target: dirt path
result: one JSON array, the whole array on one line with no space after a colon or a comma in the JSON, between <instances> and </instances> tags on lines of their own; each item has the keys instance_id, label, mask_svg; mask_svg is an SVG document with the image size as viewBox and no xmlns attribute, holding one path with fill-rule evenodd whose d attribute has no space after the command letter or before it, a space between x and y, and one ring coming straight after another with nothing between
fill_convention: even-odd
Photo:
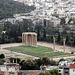
<instances>
[{"instance_id":1,"label":"dirt path","mask_svg":"<svg viewBox=\"0 0 75 75\"><path fill-rule=\"evenodd\" d=\"M38 45L40 45L52 48L53 50L53 44L52 43L42 42L38 42ZM73 51L74 53L75 51L75 47L71 47L67 46L65 48L65 52L70 53ZM61 45L55 45L55 50L62 51L63 53L64 47Z\"/></svg>"},{"instance_id":2,"label":"dirt path","mask_svg":"<svg viewBox=\"0 0 75 75\"><path fill-rule=\"evenodd\" d=\"M10 47L19 46L23 44L20 43L13 43L9 44L0 44L0 53L6 54L4 55L8 58L12 56L12 57L16 57L24 59L38 59L38 57L33 56L21 53L16 52L12 52L8 50L3 49L3 48ZM52 43L42 42L38 42L38 45L40 45L53 48L53 44ZM72 53L70 52L75 51L75 47L70 47L66 46L66 51L64 52ZM63 51L63 46L59 45L56 45L55 48L55 50L62 51ZM75 58L75 56L66 56L68 57L64 57L52 58L55 60L59 60L61 58L65 58L63 59L70 58Z\"/></svg>"},{"instance_id":3,"label":"dirt path","mask_svg":"<svg viewBox=\"0 0 75 75\"><path fill-rule=\"evenodd\" d=\"M38 57L33 56L21 53L16 52L12 52L9 50L4 49L2 48L11 47L23 45L20 43L12 43L10 44L1 44L0 47L0 55L1 53L5 54L6 58L13 57L24 59L38 59Z\"/></svg>"},{"instance_id":4,"label":"dirt path","mask_svg":"<svg viewBox=\"0 0 75 75\"><path fill-rule=\"evenodd\" d=\"M42 42L38 42L38 45L40 45L52 48L53 50L53 44L52 43ZM74 53L75 51L75 47L71 47L67 46L65 48L65 52L70 53L73 51ZM67 58L71 58L71 59L75 58L75 56L68 56L64 57L58 57L54 58L56 57L52 58L52 59L57 61L62 58L67 59ZM61 45L55 45L55 50L62 51L63 53L64 47Z\"/></svg>"}]
</instances>

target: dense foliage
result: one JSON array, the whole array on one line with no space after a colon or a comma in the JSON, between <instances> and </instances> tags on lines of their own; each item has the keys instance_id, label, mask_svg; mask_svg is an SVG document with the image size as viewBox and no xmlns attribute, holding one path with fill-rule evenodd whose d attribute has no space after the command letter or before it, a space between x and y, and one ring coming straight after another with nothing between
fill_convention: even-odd
<instances>
[{"instance_id":1,"label":"dense foliage","mask_svg":"<svg viewBox=\"0 0 75 75\"><path fill-rule=\"evenodd\" d=\"M17 42L21 42L22 40L22 33L25 32L33 32L33 31L37 33L38 42L39 41L44 41L53 43L53 37L54 35L57 44L59 44L63 45L63 40L65 37L66 41L66 45L73 46L75 46L75 33L72 32L68 33L66 32L69 31L75 31L65 25L62 26L62 28L63 32L59 32L59 27L54 28L50 27L50 26L45 28L45 27L40 24L36 24L35 27L31 20L24 19L23 22L17 22L14 24L12 24L9 22L4 23L4 26L0 25L0 38L0 43L8 43ZM4 33L1 33L2 31L6 31L5 35Z\"/></svg>"},{"instance_id":2,"label":"dense foliage","mask_svg":"<svg viewBox=\"0 0 75 75\"><path fill-rule=\"evenodd\" d=\"M33 31L37 33L37 37L38 41L44 41L53 43L53 37L54 35L57 44L63 45L63 40L65 37L66 41L66 45L73 46L75 46L75 33L73 33L75 30L75 28L71 28L66 25L61 24L63 25L58 26L55 28L53 28L49 26L45 26L37 23L36 25L33 24L31 20L24 19L23 22L17 22L14 24L12 24L9 22L4 23L4 25L3 27L0 23L0 39L0 43L6 43L17 42L21 42L22 40L22 33L25 32L33 32ZM4 33L1 33L2 31L6 31L5 35ZM60 28L61 26L61 31L63 32L60 32ZM68 34L67 31L70 31ZM63 21L61 22L63 23Z\"/></svg>"},{"instance_id":3,"label":"dense foliage","mask_svg":"<svg viewBox=\"0 0 75 75\"><path fill-rule=\"evenodd\" d=\"M62 74L58 73L58 70L54 70L56 69L43 73L38 74L40 75L60 75Z\"/></svg>"},{"instance_id":4,"label":"dense foliage","mask_svg":"<svg viewBox=\"0 0 75 75\"><path fill-rule=\"evenodd\" d=\"M21 70L40 70L40 66L49 65L57 65L55 61L51 60L47 57L45 55L45 57L38 59L33 60L29 59L27 60L23 60L20 62Z\"/></svg>"},{"instance_id":5,"label":"dense foliage","mask_svg":"<svg viewBox=\"0 0 75 75\"><path fill-rule=\"evenodd\" d=\"M11 0L0 0L0 20L6 18L13 17L13 14L21 13L30 12L32 10L34 10L34 6L31 6L31 7L27 5L25 5L22 3Z\"/></svg>"},{"instance_id":6,"label":"dense foliage","mask_svg":"<svg viewBox=\"0 0 75 75\"><path fill-rule=\"evenodd\" d=\"M3 32L1 35L0 39L0 43L6 43L17 42L21 42L22 38L21 39L22 35L22 32L26 32L30 30L30 31L34 30L32 28L33 25L31 20L26 20L26 19L22 22L17 22L14 24L9 23L11 22L7 22L4 24L3 31L6 31L5 35ZM29 30L28 28L29 26ZM1 27L2 29L2 26Z\"/></svg>"},{"instance_id":7,"label":"dense foliage","mask_svg":"<svg viewBox=\"0 0 75 75\"><path fill-rule=\"evenodd\" d=\"M5 61L5 59L4 61L5 55L4 54L0 54L0 65L3 65Z\"/></svg>"},{"instance_id":8,"label":"dense foliage","mask_svg":"<svg viewBox=\"0 0 75 75\"><path fill-rule=\"evenodd\" d=\"M5 55L4 54L0 54L0 59L6 58L5 57Z\"/></svg>"}]
</instances>

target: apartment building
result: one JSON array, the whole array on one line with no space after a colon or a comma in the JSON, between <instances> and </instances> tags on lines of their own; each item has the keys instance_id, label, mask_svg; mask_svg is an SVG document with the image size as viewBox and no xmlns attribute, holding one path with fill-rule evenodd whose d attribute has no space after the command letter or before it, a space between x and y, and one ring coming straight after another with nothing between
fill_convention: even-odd
<instances>
[{"instance_id":1,"label":"apartment building","mask_svg":"<svg viewBox=\"0 0 75 75\"><path fill-rule=\"evenodd\" d=\"M61 61L59 64L59 68L58 69L59 73L61 73L63 75L75 75L75 63L69 63L66 61Z\"/></svg>"}]
</instances>

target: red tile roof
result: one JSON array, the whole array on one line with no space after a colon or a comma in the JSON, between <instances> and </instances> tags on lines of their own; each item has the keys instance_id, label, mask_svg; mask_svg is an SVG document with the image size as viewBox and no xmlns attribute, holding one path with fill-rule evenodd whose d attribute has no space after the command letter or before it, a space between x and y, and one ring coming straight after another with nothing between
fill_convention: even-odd
<instances>
[{"instance_id":1,"label":"red tile roof","mask_svg":"<svg viewBox=\"0 0 75 75\"><path fill-rule=\"evenodd\" d=\"M38 20L40 18L35 18L32 20Z\"/></svg>"},{"instance_id":2,"label":"red tile roof","mask_svg":"<svg viewBox=\"0 0 75 75\"><path fill-rule=\"evenodd\" d=\"M4 72L5 71L0 71L0 75L5 75Z\"/></svg>"},{"instance_id":3,"label":"red tile roof","mask_svg":"<svg viewBox=\"0 0 75 75\"><path fill-rule=\"evenodd\" d=\"M70 68L75 68L75 64L70 64Z\"/></svg>"}]
</instances>

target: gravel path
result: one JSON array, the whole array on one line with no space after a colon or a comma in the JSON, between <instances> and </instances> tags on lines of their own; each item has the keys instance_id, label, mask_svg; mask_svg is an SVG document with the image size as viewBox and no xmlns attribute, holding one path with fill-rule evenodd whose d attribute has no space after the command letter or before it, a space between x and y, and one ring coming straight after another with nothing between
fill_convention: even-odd
<instances>
[{"instance_id":1,"label":"gravel path","mask_svg":"<svg viewBox=\"0 0 75 75\"><path fill-rule=\"evenodd\" d=\"M15 57L25 59L38 59L38 57L33 56L21 53L16 52L12 52L9 50L4 49L2 48L11 47L23 45L20 43L12 43L10 44L1 44L0 47L1 45L0 53L1 53L5 54L6 58L13 57Z\"/></svg>"},{"instance_id":2,"label":"gravel path","mask_svg":"<svg viewBox=\"0 0 75 75\"><path fill-rule=\"evenodd\" d=\"M4 55L8 58L9 57L16 57L24 59L38 59L38 57L33 56L21 53L16 52L12 52L8 50L3 49L3 48L10 47L19 46L23 44L20 43L13 43L9 44L0 44L0 53L6 54ZM53 48L53 44L52 43L42 42L38 42L38 45L40 45ZM72 47L66 46L66 48L65 52L72 53L70 52L75 51L75 47ZM56 45L55 47L55 51L58 50L59 51L63 51L63 46L59 45ZM68 56L66 57L62 57L65 58L63 59L71 58L75 58L75 56ZM59 58L52 58L55 60L60 60L58 59L63 58L61 57L57 57Z\"/></svg>"},{"instance_id":3,"label":"gravel path","mask_svg":"<svg viewBox=\"0 0 75 75\"><path fill-rule=\"evenodd\" d=\"M52 43L42 42L38 42L38 45L40 45L52 48L53 50L53 44ZM70 53L73 51L74 53L75 51L75 47L71 47L67 46L65 48L65 52ZM63 53L64 47L61 45L55 45L55 52L57 50L58 51L62 51ZM66 59L69 58L75 58L75 56L68 56L64 57L58 57L54 58L56 57L52 58L52 59L57 61L62 58Z\"/></svg>"},{"instance_id":4,"label":"gravel path","mask_svg":"<svg viewBox=\"0 0 75 75\"><path fill-rule=\"evenodd\" d=\"M53 48L53 44L52 43L42 42L38 42L38 45L40 45L48 47ZM75 52L75 47L71 47L67 46L65 48L65 52L70 53L73 51ZM62 51L63 53L64 47L61 45L55 45L55 50Z\"/></svg>"}]
</instances>

